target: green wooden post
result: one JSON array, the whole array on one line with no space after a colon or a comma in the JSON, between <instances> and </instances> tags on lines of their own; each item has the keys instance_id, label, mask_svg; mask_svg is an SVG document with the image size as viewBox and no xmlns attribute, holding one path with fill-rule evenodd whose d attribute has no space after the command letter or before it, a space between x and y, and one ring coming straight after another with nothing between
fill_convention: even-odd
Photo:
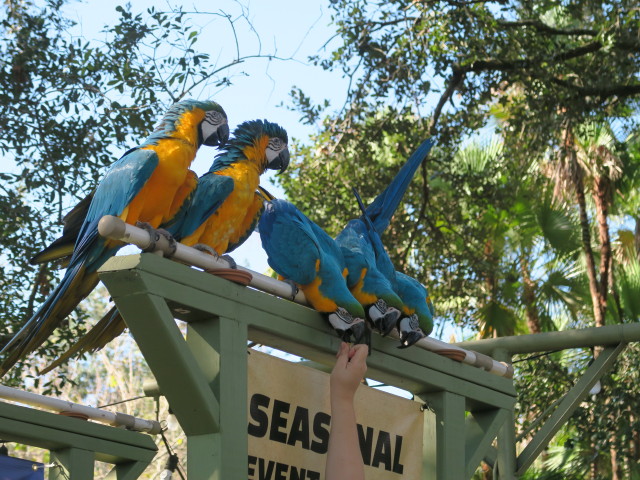
<instances>
[{"instance_id":1,"label":"green wooden post","mask_svg":"<svg viewBox=\"0 0 640 480\"><path fill-rule=\"evenodd\" d=\"M419 395L420 399L426 403L428 407L425 411L425 416L430 417L425 423L426 433L425 443L431 438L430 443L425 446L425 464L424 479L435 478L437 480L460 480L466 478L465 473L465 400L463 396L445 391ZM436 473L434 477L432 475L434 464Z\"/></svg>"},{"instance_id":2,"label":"green wooden post","mask_svg":"<svg viewBox=\"0 0 640 480\"><path fill-rule=\"evenodd\" d=\"M52 463L56 463L59 465L50 469L49 480L88 480L94 478L94 460L95 452L74 447L67 448L51 452L50 459Z\"/></svg>"},{"instance_id":3,"label":"green wooden post","mask_svg":"<svg viewBox=\"0 0 640 480\"><path fill-rule=\"evenodd\" d=\"M196 478L203 478L219 480L246 477L248 469L247 422L247 346L248 335L247 325L230 318L213 318L208 320L189 323L187 333L187 344L195 357L220 405L220 429L214 434L188 438L188 456L189 474Z\"/></svg>"},{"instance_id":4,"label":"green wooden post","mask_svg":"<svg viewBox=\"0 0 640 480\"><path fill-rule=\"evenodd\" d=\"M497 469L498 473L497 477L501 480L515 480L517 477L515 472L517 467L516 446L515 419L512 407L507 413L508 417L507 420L499 431L497 437L497 442L498 448L496 457L496 461L493 466L494 470ZM506 350L502 348L498 348L491 353L491 356L497 360L512 363L512 355Z\"/></svg>"}]
</instances>

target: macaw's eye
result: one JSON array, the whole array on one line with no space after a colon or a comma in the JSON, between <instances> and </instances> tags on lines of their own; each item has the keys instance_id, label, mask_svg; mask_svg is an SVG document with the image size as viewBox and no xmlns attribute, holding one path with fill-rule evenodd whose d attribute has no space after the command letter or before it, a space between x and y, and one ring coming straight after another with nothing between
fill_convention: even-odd
<instances>
[{"instance_id":1,"label":"macaw's eye","mask_svg":"<svg viewBox=\"0 0 640 480\"><path fill-rule=\"evenodd\" d=\"M279 152L281 150L286 146L285 142L282 141L282 139L275 137L271 138L270 137L269 143L267 147L267 149L272 150L275 152Z\"/></svg>"},{"instance_id":2,"label":"macaw's eye","mask_svg":"<svg viewBox=\"0 0 640 480\"><path fill-rule=\"evenodd\" d=\"M348 323L352 322L352 317L347 310L342 307L338 307L335 313L337 314L340 319Z\"/></svg>"},{"instance_id":3,"label":"macaw's eye","mask_svg":"<svg viewBox=\"0 0 640 480\"><path fill-rule=\"evenodd\" d=\"M226 122L226 120L221 112L215 111L209 111L205 113L205 117L202 122L213 126L217 126L221 124Z\"/></svg>"}]
</instances>

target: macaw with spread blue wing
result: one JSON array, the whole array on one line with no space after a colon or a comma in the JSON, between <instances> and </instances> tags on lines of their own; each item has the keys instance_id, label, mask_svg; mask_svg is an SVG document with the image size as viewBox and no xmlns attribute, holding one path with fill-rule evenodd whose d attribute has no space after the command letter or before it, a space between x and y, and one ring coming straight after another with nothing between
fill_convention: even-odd
<instances>
[{"instance_id":1,"label":"macaw with spread blue wing","mask_svg":"<svg viewBox=\"0 0 640 480\"><path fill-rule=\"evenodd\" d=\"M179 208L174 203L176 195L190 181L189 168L201 144L214 146L225 142L229 132L226 113L216 102L185 100L172 106L149 137L140 145L128 151L110 167L96 189L85 218L81 226L68 268L60 283L31 318L0 352L6 355L0 367L0 377L19 360L40 346L56 328L94 288L98 282L97 269L123 245L119 242L104 239L98 235L97 224L104 215L113 215L132 225L141 222L155 228L171 219Z\"/></svg>"},{"instance_id":2,"label":"macaw with spread blue wing","mask_svg":"<svg viewBox=\"0 0 640 480\"><path fill-rule=\"evenodd\" d=\"M268 256L268 263L279 275L299 286L314 309L328 315L328 320L340 337L347 341L353 339L355 343L370 343L370 333L361 304L356 300L347 287L344 277L348 275L344 258L340 249L331 237L289 202L277 198L266 203L266 208L259 221L258 229L261 237L263 247Z\"/></svg>"},{"instance_id":3,"label":"macaw with spread blue wing","mask_svg":"<svg viewBox=\"0 0 640 480\"><path fill-rule=\"evenodd\" d=\"M396 271L396 291L404 303L403 312L403 316L398 323L398 330L400 335L401 345L399 348L405 348L412 345L429 334L433 328L433 318L435 311L427 290L419 281L403 273Z\"/></svg>"},{"instance_id":4,"label":"macaw with spread blue wing","mask_svg":"<svg viewBox=\"0 0 640 480\"><path fill-rule=\"evenodd\" d=\"M234 131L232 136L216 157L209 171L200 177L194 190L190 190L187 199L170 220L161 226L176 239L186 245L203 249L216 256L231 251L244 242L254 230L263 207L263 196L258 192L260 176L268 169L283 171L287 168L290 160L287 133L281 126L265 120L255 120L242 123ZM114 306L97 324L68 351L43 371L45 373L61 364L74 355L97 350L122 333L126 325Z\"/></svg>"},{"instance_id":5,"label":"macaw with spread blue wing","mask_svg":"<svg viewBox=\"0 0 640 480\"><path fill-rule=\"evenodd\" d=\"M353 190L363 212L362 217L350 221L341 233L336 237L336 241L343 251L348 268L347 285L353 294L365 308L369 318L384 336L393 329L402 315L404 304L394 289L395 283L395 269L382 243L380 235L387 227L417 169L427 155L434 143L428 139L416 150L383 192L365 209L358 194Z\"/></svg>"}]
</instances>

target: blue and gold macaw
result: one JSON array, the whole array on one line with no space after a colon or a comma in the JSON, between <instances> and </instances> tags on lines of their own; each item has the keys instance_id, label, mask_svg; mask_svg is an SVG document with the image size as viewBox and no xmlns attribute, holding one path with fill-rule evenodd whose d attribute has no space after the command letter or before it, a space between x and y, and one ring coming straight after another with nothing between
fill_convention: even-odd
<instances>
[{"instance_id":1,"label":"blue and gold macaw","mask_svg":"<svg viewBox=\"0 0 640 480\"><path fill-rule=\"evenodd\" d=\"M431 333L433 326L433 318L435 311L427 290L419 281L403 273L395 271L396 282L396 286L395 290L402 300L404 304L403 311L403 316L398 323L398 327L401 343L400 348L405 348L410 346Z\"/></svg>"},{"instance_id":2,"label":"blue and gold macaw","mask_svg":"<svg viewBox=\"0 0 640 480\"><path fill-rule=\"evenodd\" d=\"M97 224L103 215L114 215L131 224L142 222L155 228L171 219L180 207L174 204L175 197L190 181L189 167L194 159L198 148L203 144L213 146L225 142L229 132L226 113L216 102L185 100L172 106L149 137L140 145L128 151L110 167L96 189L78 235L67 271L60 283L32 317L1 351L6 355L0 367L1 376L19 360L38 347L47 339L64 318L72 312L81 300L91 292L98 282L97 269L122 246L120 242L104 239L98 235Z\"/></svg>"},{"instance_id":3,"label":"blue and gold macaw","mask_svg":"<svg viewBox=\"0 0 640 480\"><path fill-rule=\"evenodd\" d=\"M343 251L349 273L347 277L347 285L355 297L365 307L368 317L384 336L398 325L405 304L395 290L395 269L382 243L380 236L387 227L417 169L427 155L434 143L428 139L416 150L383 192L365 209L356 191L354 192L363 212L360 218L351 220L340 234L336 237L336 241Z\"/></svg>"},{"instance_id":4,"label":"blue and gold macaw","mask_svg":"<svg viewBox=\"0 0 640 480\"><path fill-rule=\"evenodd\" d=\"M333 239L288 201L274 199L266 204L266 208L260 219L258 228L264 249L268 256L268 263L279 275L300 287L309 303L319 312L327 314L329 322L342 339L359 343L370 344L370 333L361 304L356 300L347 287L344 278L348 275L344 258L340 249Z\"/></svg>"},{"instance_id":5,"label":"blue and gold macaw","mask_svg":"<svg viewBox=\"0 0 640 480\"><path fill-rule=\"evenodd\" d=\"M288 166L290 160L287 133L282 127L268 121L256 120L242 123L237 128L227 146L216 158L209 171L200 178L198 187L192 200L178 215L174 225L167 228L180 242L188 246L204 245L219 255L231 251L244 242L253 231L263 208L263 198L257 191L261 174L268 169L274 169L283 172Z\"/></svg>"},{"instance_id":6,"label":"blue and gold macaw","mask_svg":"<svg viewBox=\"0 0 640 480\"><path fill-rule=\"evenodd\" d=\"M274 169L283 172L288 166L290 159L287 132L276 123L260 120L243 122L234 131L232 136L216 157L209 171L200 177L194 190L188 190L187 199L170 220L162 225L175 239L186 245L202 248L215 255L220 255L231 251L244 242L254 230L263 207L263 196L258 192L260 175L268 169ZM66 353L45 369L42 374L63 363L74 355L97 350L122 333L126 325L114 306L97 324Z\"/></svg>"}]
</instances>

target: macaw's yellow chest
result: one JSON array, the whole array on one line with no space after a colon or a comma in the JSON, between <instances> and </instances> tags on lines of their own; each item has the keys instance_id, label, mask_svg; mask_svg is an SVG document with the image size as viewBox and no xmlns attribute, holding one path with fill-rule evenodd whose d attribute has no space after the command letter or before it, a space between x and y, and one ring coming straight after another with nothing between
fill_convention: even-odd
<instances>
[{"instance_id":1,"label":"macaw's yellow chest","mask_svg":"<svg viewBox=\"0 0 640 480\"><path fill-rule=\"evenodd\" d=\"M158 145L153 145L143 148L154 150L158 158L158 164L149 178L120 217L128 223L135 224L136 221L146 222L156 227L170 219L174 200L177 193L189 180L189 168L195 157L196 150L194 146L182 141L170 139L159 140Z\"/></svg>"},{"instance_id":2,"label":"macaw's yellow chest","mask_svg":"<svg viewBox=\"0 0 640 480\"><path fill-rule=\"evenodd\" d=\"M207 245L214 249L217 253L222 254L226 252L230 244L234 244L247 235L258 213L262 206L262 202L256 191L259 184L259 171L255 165L245 162L240 162L214 174L231 177L234 181L234 189L215 212L211 215L207 221L191 235L180 241L185 244L191 246L198 243Z\"/></svg>"}]
</instances>

